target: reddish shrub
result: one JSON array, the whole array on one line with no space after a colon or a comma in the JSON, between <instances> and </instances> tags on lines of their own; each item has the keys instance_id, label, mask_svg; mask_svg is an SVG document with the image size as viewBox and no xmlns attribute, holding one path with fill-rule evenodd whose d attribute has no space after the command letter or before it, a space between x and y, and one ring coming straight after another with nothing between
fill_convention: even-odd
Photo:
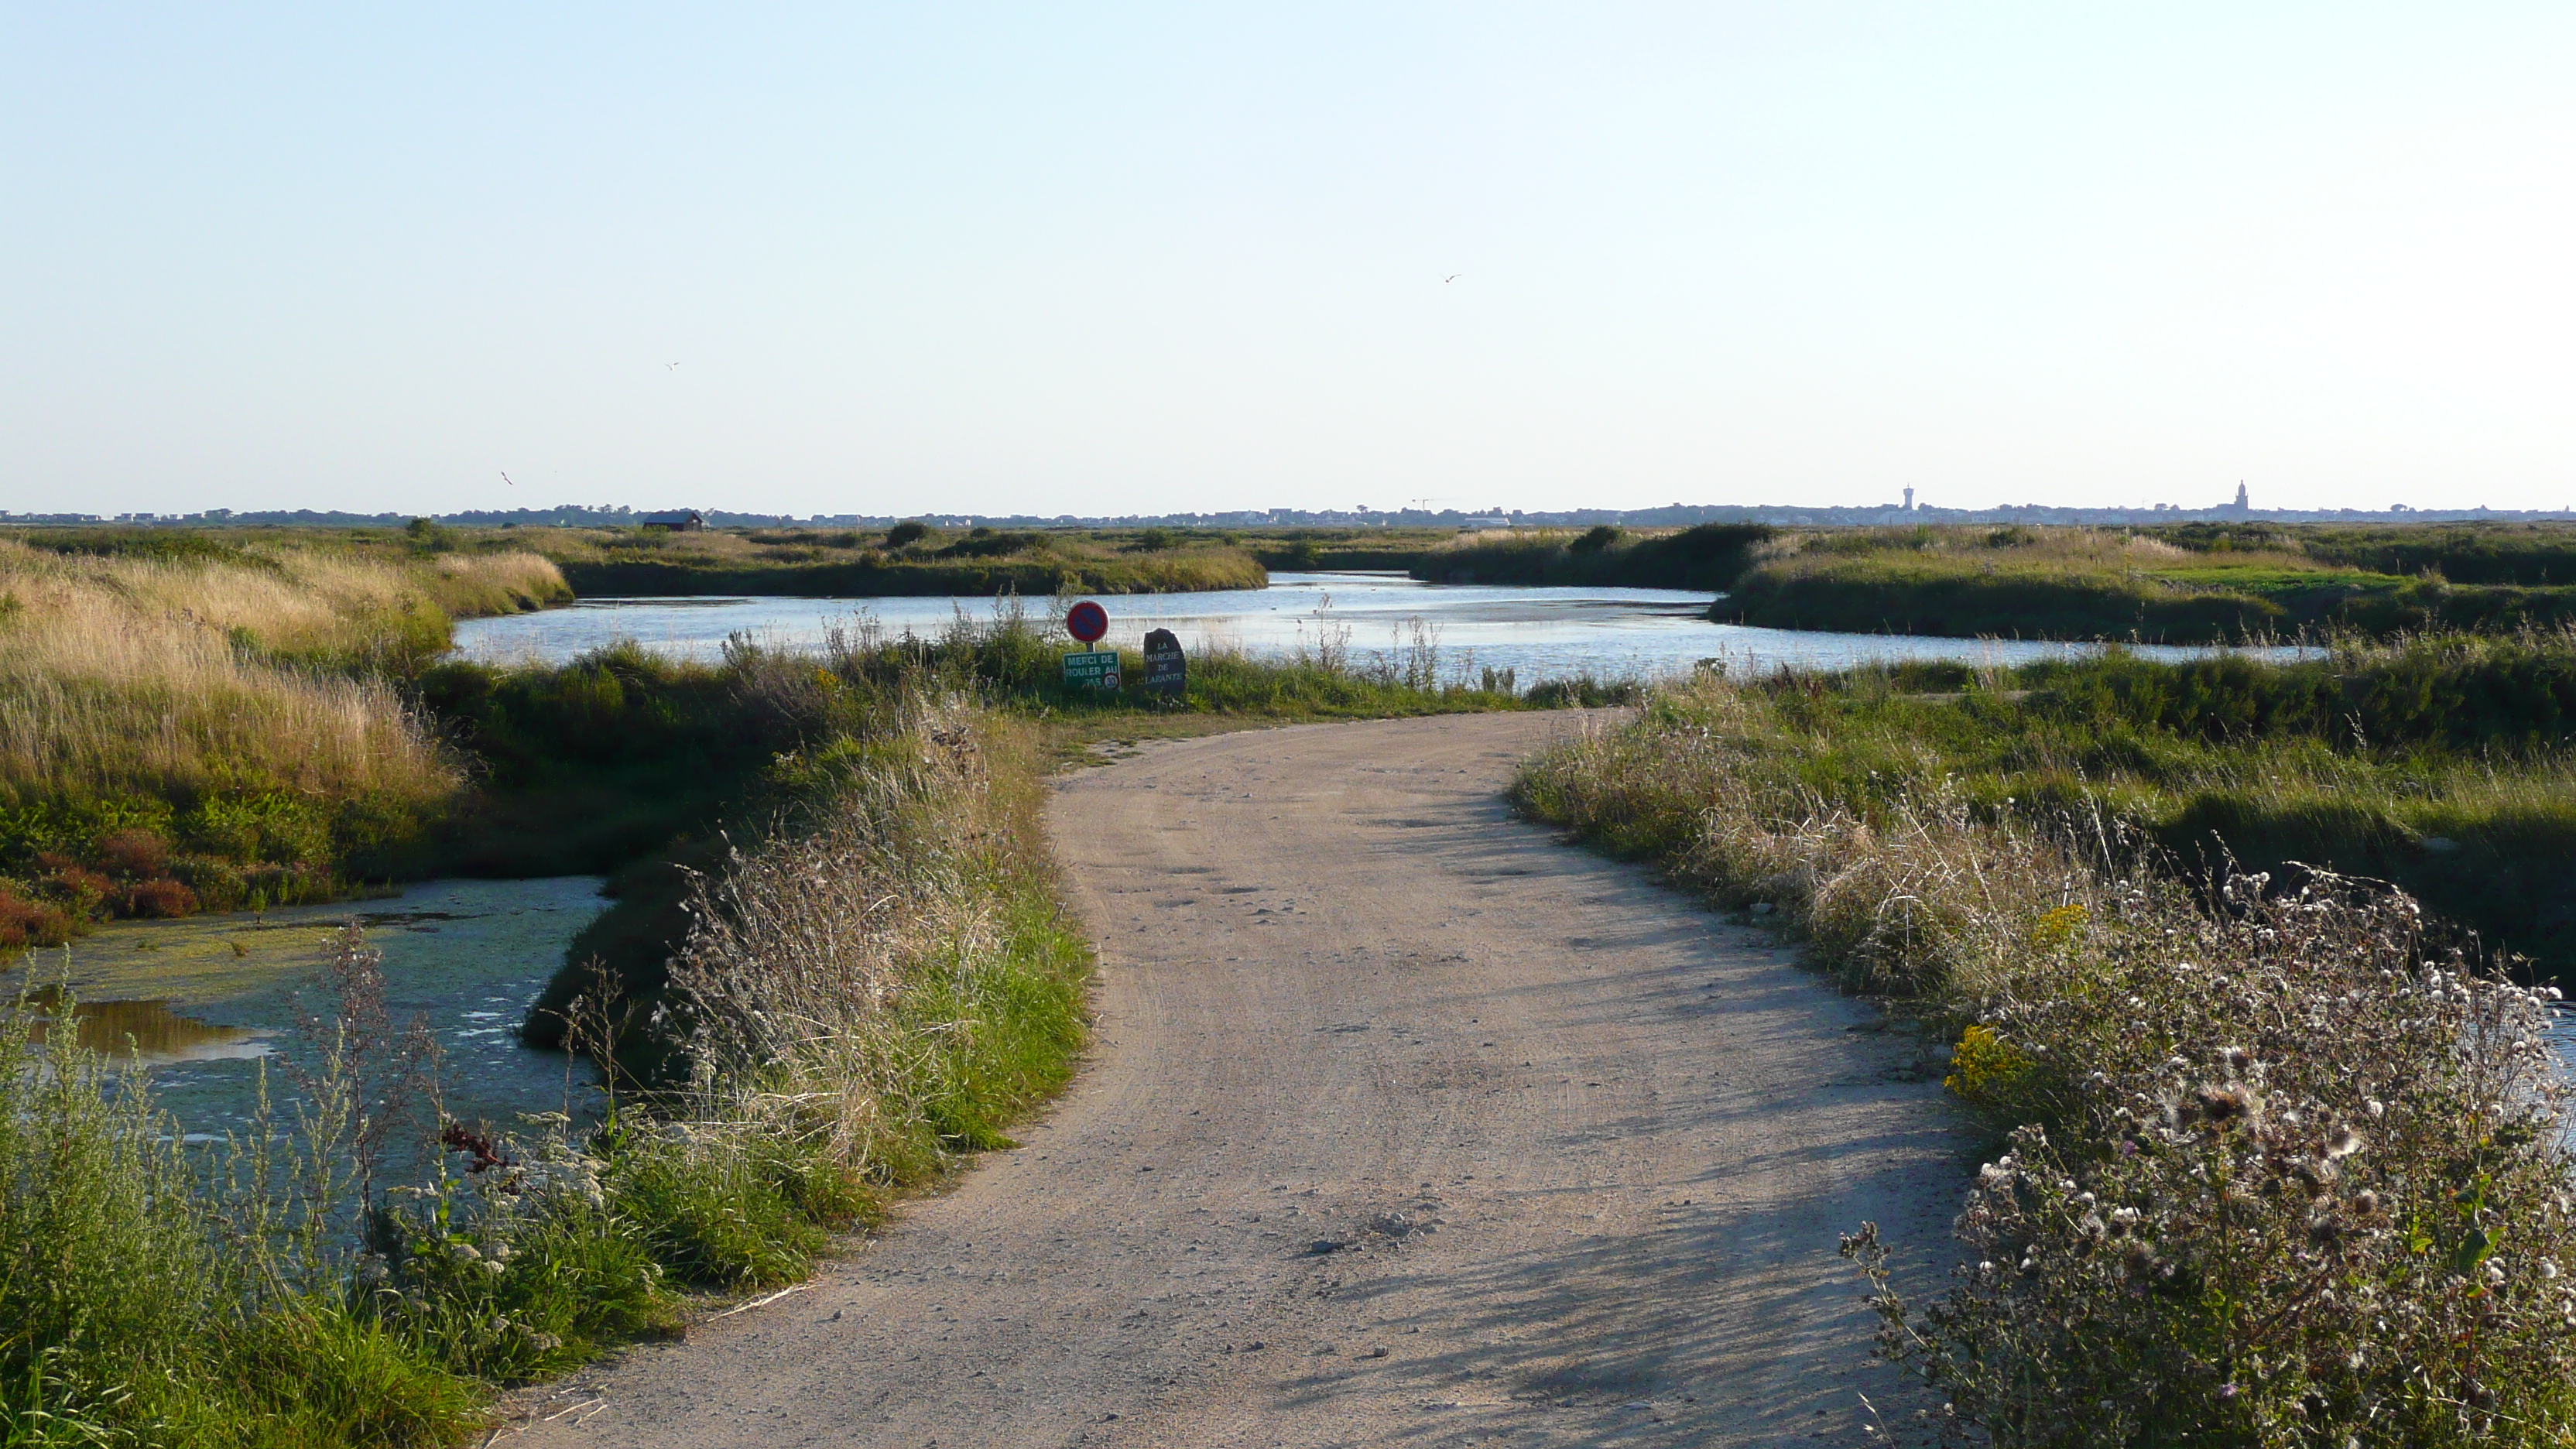
<instances>
[{"instance_id":1,"label":"reddish shrub","mask_svg":"<svg viewBox=\"0 0 2576 1449\"><path fill-rule=\"evenodd\" d=\"M169 851L167 844L156 834L147 830L125 830L103 837L97 844L98 857L111 873L121 876L149 880L163 875L168 865Z\"/></svg>"},{"instance_id":2,"label":"reddish shrub","mask_svg":"<svg viewBox=\"0 0 2576 1449\"><path fill-rule=\"evenodd\" d=\"M96 871L76 866L69 866L39 880L38 884L65 898L79 911L86 912L108 898L113 889L113 883L108 877Z\"/></svg>"},{"instance_id":3,"label":"reddish shrub","mask_svg":"<svg viewBox=\"0 0 2576 1449\"><path fill-rule=\"evenodd\" d=\"M54 907L27 902L7 889L0 889L0 947L55 946L68 942L75 928L75 922L68 914Z\"/></svg>"},{"instance_id":4,"label":"reddish shrub","mask_svg":"<svg viewBox=\"0 0 2576 1449\"><path fill-rule=\"evenodd\" d=\"M190 887L177 880L164 878L144 881L133 886L126 893L123 912L129 916L165 918L185 916L197 910L197 897Z\"/></svg>"},{"instance_id":5,"label":"reddish shrub","mask_svg":"<svg viewBox=\"0 0 2576 1449\"><path fill-rule=\"evenodd\" d=\"M38 852L34 859L34 863L38 871L46 873L57 873L76 868L78 863L72 858L58 852Z\"/></svg>"}]
</instances>

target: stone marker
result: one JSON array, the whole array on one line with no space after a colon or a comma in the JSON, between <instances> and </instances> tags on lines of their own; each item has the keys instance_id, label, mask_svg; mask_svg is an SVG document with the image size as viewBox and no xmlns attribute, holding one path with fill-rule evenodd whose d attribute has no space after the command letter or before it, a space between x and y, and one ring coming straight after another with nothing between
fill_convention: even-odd
<instances>
[{"instance_id":1,"label":"stone marker","mask_svg":"<svg viewBox=\"0 0 2576 1449\"><path fill-rule=\"evenodd\" d=\"M1149 691L1176 699L1186 693L1186 657L1176 637L1170 630L1158 628L1148 632L1144 639L1145 686Z\"/></svg>"}]
</instances>

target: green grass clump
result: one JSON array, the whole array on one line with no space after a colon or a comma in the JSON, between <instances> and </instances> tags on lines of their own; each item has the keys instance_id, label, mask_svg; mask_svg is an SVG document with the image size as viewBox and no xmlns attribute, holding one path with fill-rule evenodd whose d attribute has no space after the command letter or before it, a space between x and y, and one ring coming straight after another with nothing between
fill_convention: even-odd
<instances>
[{"instance_id":1,"label":"green grass clump","mask_svg":"<svg viewBox=\"0 0 2576 1449\"><path fill-rule=\"evenodd\" d=\"M0 1351L0 1439L24 1444L425 1444L450 1442L478 1419L484 1394L358 1312L325 1281L310 1212L329 1210L307 1197L297 1207L270 1200L272 1185L298 1176L298 1163L272 1163L255 1142L215 1156L187 1149L177 1126L157 1110L143 1078L65 1042L36 1046L31 1004L25 997L0 1017Z\"/></svg>"}]
</instances>

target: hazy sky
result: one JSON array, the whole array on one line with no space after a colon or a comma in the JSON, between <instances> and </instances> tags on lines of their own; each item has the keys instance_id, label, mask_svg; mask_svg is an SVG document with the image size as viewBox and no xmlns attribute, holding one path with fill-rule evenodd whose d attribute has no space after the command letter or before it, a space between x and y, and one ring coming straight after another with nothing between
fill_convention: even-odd
<instances>
[{"instance_id":1,"label":"hazy sky","mask_svg":"<svg viewBox=\"0 0 2576 1449\"><path fill-rule=\"evenodd\" d=\"M1927 502L2216 503L2245 478L2258 505L2565 507L2576 493L2576 5L1342 5L157 7L20 1L0 8L0 508L100 512L296 506L420 510L600 501L809 512L1036 511L1880 501L1913 484Z\"/></svg>"}]
</instances>

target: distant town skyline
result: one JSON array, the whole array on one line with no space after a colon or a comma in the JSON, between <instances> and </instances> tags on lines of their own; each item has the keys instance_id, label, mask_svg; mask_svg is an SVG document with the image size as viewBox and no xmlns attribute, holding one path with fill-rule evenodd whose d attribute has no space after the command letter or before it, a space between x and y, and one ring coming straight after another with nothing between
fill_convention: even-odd
<instances>
[{"instance_id":1,"label":"distant town skyline","mask_svg":"<svg viewBox=\"0 0 2576 1449\"><path fill-rule=\"evenodd\" d=\"M1114 514L1002 514L944 511L791 514L690 507L639 509L627 504L580 504L439 511L420 516L468 527L695 527L863 529L916 520L954 529L985 526L1016 528L1173 526L1211 530L1319 527L1420 527L1468 529L1584 526L1607 523L1647 529L1755 521L1791 527L1995 523L2113 526L2196 523L2576 522L2576 510L2495 510L2482 507L2301 510L2257 508L2241 483L2234 500L2211 507L2088 508L2026 504L1967 510L1917 502L1911 489L1898 503L1855 506L1811 504L1668 505L1636 509L1576 508L1547 510L1430 508L1260 509ZM0 526L398 527L411 523L412 515L341 510L238 510L219 508L190 513L29 513L0 510Z\"/></svg>"},{"instance_id":2,"label":"distant town skyline","mask_svg":"<svg viewBox=\"0 0 2576 1449\"><path fill-rule=\"evenodd\" d=\"M753 12L558 7L534 12L10 7L0 20L0 426L0 510L107 515L291 508L430 514L604 498L776 514L1118 516L1263 510L1876 506L2212 508L2246 482L2257 509L2563 509L2576 500L2576 187L2576 8L2535 4L2093 8L1619 3L1563 9L1334 4L1289 8L772 6Z\"/></svg>"}]
</instances>

